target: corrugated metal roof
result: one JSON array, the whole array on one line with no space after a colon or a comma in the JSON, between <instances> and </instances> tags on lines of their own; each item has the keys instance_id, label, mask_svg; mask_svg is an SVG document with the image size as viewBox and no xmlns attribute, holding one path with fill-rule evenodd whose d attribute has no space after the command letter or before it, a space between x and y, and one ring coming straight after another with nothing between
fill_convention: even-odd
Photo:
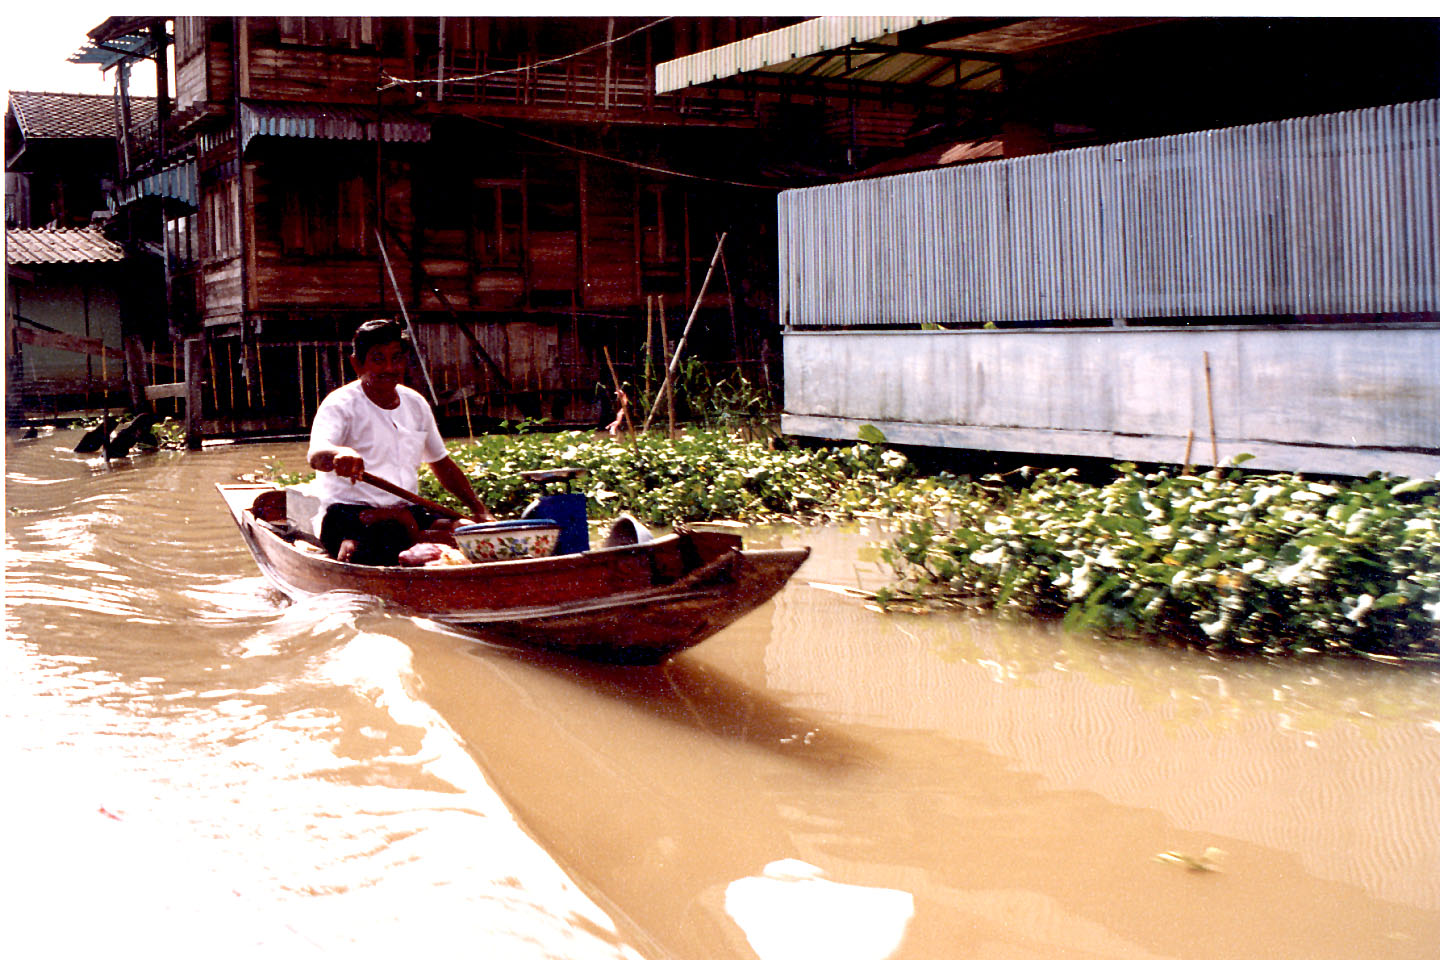
<instances>
[{"instance_id":1,"label":"corrugated metal roof","mask_svg":"<svg viewBox=\"0 0 1440 960\"><path fill-rule=\"evenodd\" d=\"M34 229L7 229L5 233L6 265L30 265L109 262L124 260L124 251L120 245L104 237L98 226L89 226L81 228Z\"/></svg>"},{"instance_id":2,"label":"corrugated metal roof","mask_svg":"<svg viewBox=\"0 0 1440 960\"><path fill-rule=\"evenodd\" d=\"M113 97L109 95L10 91L9 96L10 110L16 120L21 136L26 139L59 138L115 138L117 134L117 108ZM131 97L132 124L153 123L156 113L156 98Z\"/></svg>"},{"instance_id":3,"label":"corrugated metal roof","mask_svg":"<svg viewBox=\"0 0 1440 960\"><path fill-rule=\"evenodd\" d=\"M843 47L851 43L870 41L927 23L950 19L936 16L872 16L868 17L820 17L659 64L656 69L656 93L664 93L749 71L756 70Z\"/></svg>"},{"instance_id":4,"label":"corrugated metal roof","mask_svg":"<svg viewBox=\"0 0 1440 960\"><path fill-rule=\"evenodd\" d=\"M983 89L998 83L998 72L983 69L976 63L1025 56L1045 48L1161 22L1166 18L1100 17L1053 17L1015 18L1012 22L995 25L994 17L821 17L656 65L656 92L665 93L750 72L790 74L806 78ZM899 33L924 25L932 25L924 37L899 38Z\"/></svg>"},{"instance_id":5,"label":"corrugated metal roof","mask_svg":"<svg viewBox=\"0 0 1440 960\"><path fill-rule=\"evenodd\" d=\"M290 105L245 103L241 111L241 150L246 149L253 137L266 136L317 139L375 140L377 125L374 112L357 108L334 107L313 105ZM404 142L423 143L430 140L429 122L412 118L386 117L383 124L383 139L388 142Z\"/></svg>"}]
</instances>

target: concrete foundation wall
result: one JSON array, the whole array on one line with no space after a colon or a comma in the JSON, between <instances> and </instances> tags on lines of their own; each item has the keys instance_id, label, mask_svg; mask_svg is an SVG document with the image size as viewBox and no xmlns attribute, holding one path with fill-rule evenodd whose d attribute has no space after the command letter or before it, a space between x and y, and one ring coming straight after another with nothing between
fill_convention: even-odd
<instances>
[{"instance_id":1,"label":"concrete foundation wall","mask_svg":"<svg viewBox=\"0 0 1440 960\"><path fill-rule=\"evenodd\" d=\"M874 424L892 443L1180 463L1189 447L1191 464L1210 465L1212 425L1220 463L1246 452L1256 457L1248 467L1359 475L1378 470L1412 477L1440 472L1440 327L1416 327L1239 328L845 332L792 332L784 335L785 407L781 428L790 435L853 440L861 424Z\"/></svg>"}]
</instances>

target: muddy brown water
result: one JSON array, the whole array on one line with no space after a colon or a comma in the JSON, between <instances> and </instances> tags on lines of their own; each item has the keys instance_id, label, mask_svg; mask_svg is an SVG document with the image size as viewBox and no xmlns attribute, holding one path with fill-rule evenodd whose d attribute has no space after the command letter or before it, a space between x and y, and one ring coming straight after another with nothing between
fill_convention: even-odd
<instances>
[{"instance_id":1,"label":"muddy brown water","mask_svg":"<svg viewBox=\"0 0 1440 960\"><path fill-rule=\"evenodd\" d=\"M77 433L6 440L5 656L0 668L0 769L4 769L6 955L71 957L143 943L155 955L350 955L705 958L1434 958L1440 939L1440 670L1318 661L1219 660L1196 652L1106 641L1041 625L948 615L881 615L810 582L873 587L881 577L864 530L837 528L747 530L752 545L808 543L814 556L773 603L661 669L615 669L489 647L342 594L290 605L265 586L212 488L271 459L294 469L303 459L297 444L216 447L107 464L70 453Z\"/></svg>"}]
</instances>

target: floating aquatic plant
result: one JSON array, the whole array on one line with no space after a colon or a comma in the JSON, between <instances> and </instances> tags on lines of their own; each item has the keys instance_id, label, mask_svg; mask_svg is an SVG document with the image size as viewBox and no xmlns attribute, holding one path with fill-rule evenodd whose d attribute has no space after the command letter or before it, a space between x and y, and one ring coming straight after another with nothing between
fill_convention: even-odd
<instances>
[{"instance_id":1,"label":"floating aquatic plant","mask_svg":"<svg viewBox=\"0 0 1440 960\"><path fill-rule=\"evenodd\" d=\"M900 578L890 596L963 596L994 607L1063 613L1067 622L1083 628L1137 630L1192 638L1213 647L1416 655L1440 651L1440 535L1439 482L1374 476L1350 483L1321 483L1293 475L1190 476L1162 471L1144 475L1132 464L1123 464L1115 481L1098 485L1081 482L1072 471L1044 470L1018 492L991 482L992 501L943 516L905 520L885 554Z\"/></svg>"},{"instance_id":2,"label":"floating aquatic plant","mask_svg":"<svg viewBox=\"0 0 1440 960\"><path fill-rule=\"evenodd\" d=\"M517 513L537 494L537 487L520 475L525 471L561 467L582 467L586 473L573 482L573 489L586 495L591 518L604 518L625 511L650 524L723 519L754 521L785 519L805 520L884 509L888 491L915 471L903 454L864 442L840 447L775 449L724 430L691 430L673 440L658 434L640 435L633 441L580 431L486 436L472 442L451 444L451 455L468 475L477 492L499 516ZM440 500L446 495L426 473L421 491Z\"/></svg>"}]
</instances>

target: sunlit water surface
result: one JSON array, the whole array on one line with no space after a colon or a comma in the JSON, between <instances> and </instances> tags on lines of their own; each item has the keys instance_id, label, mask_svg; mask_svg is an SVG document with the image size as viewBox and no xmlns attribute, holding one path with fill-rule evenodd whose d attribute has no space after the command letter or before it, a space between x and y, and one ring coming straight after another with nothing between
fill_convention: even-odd
<instances>
[{"instance_id":1,"label":"sunlit water surface","mask_svg":"<svg viewBox=\"0 0 1440 960\"><path fill-rule=\"evenodd\" d=\"M142 944L156 955L369 955L603 958L1074 958L1433 957L1440 938L1440 673L1427 667L1309 661L1220 660L1190 651L1104 641L1039 625L946 615L881 615L821 584L874 587L881 575L863 530L750 530L751 545L811 544L814 556L775 602L661 669L616 669L489 647L340 594L290 606L261 580L213 488L272 459L293 470L304 458L297 444L225 446L106 464L70 453L78 434L58 433L6 445L6 636L0 661L0 769L6 771L2 949L7 956L82 956Z\"/></svg>"}]
</instances>

